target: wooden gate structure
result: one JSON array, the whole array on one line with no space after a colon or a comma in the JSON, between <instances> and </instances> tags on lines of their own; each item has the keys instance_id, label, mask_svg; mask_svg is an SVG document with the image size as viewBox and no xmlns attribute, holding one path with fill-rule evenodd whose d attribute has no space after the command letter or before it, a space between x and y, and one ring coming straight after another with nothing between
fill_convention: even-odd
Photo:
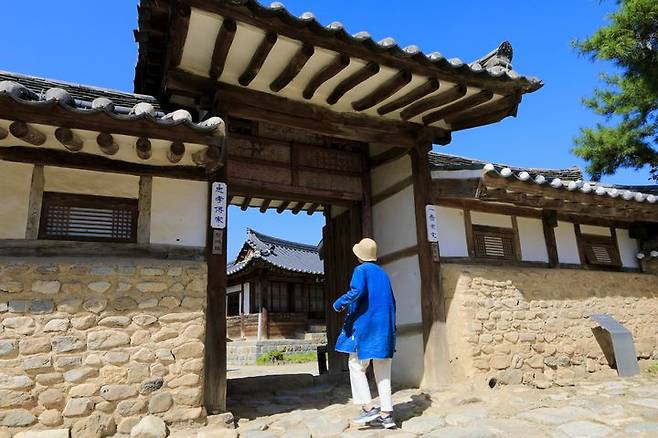
<instances>
[{"instance_id":1,"label":"wooden gate structure","mask_svg":"<svg viewBox=\"0 0 658 438\"><path fill-rule=\"evenodd\" d=\"M354 241L366 234L380 241L381 263L393 276L399 308L399 348L414 362L422 362L419 373L408 378L410 384L438 385L447 366L441 364L443 314L438 263L426 236L425 205L429 203L427 155L433 144L449 144L452 132L493 123L516 113L522 95L541 88L541 81L520 75L511 69L512 49L508 42L472 63L445 58L438 53L423 54L417 46L399 47L391 37L375 43L365 31L351 36L338 21L323 27L310 12L295 18L278 2L266 8L254 0L141 0L139 7L139 29L134 32L140 48L135 78L135 92L156 95L164 109L180 106L200 116L219 115L227 122L227 154L222 158L225 164L213 179L227 182L232 203L244 209L257 206L261 211L324 212L327 217L326 238L328 301L345 288L354 261L345 256ZM221 255L209 256L206 356L205 403L209 413L224 411L226 386L225 331L226 241ZM338 327L339 319L332 316L327 323L331 340ZM332 369L341 368L340 358L332 357ZM401 358L401 368L410 368ZM410 270L420 275L406 276Z\"/></svg>"}]
</instances>

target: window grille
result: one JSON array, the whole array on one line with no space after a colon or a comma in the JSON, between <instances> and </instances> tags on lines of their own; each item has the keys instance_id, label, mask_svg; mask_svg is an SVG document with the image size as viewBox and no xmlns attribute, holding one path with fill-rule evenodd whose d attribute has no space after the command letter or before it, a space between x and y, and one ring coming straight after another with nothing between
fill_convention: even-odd
<instances>
[{"instance_id":1,"label":"window grille","mask_svg":"<svg viewBox=\"0 0 658 438\"><path fill-rule=\"evenodd\" d=\"M585 256L586 261L589 265L618 267L621 266L620 256L617 248L611 236L590 235L582 234L580 237Z\"/></svg>"},{"instance_id":2,"label":"window grille","mask_svg":"<svg viewBox=\"0 0 658 438\"><path fill-rule=\"evenodd\" d=\"M138 199L117 198L111 197L44 192L40 224L39 238L51 240L102 241L125 242L136 242L138 214Z\"/></svg>"},{"instance_id":3,"label":"window grille","mask_svg":"<svg viewBox=\"0 0 658 438\"><path fill-rule=\"evenodd\" d=\"M473 225L473 239L475 252L475 256L479 258L514 260L518 259L515 249L514 241L515 237L512 229L478 225Z\"/></svg>"}]
</instances>

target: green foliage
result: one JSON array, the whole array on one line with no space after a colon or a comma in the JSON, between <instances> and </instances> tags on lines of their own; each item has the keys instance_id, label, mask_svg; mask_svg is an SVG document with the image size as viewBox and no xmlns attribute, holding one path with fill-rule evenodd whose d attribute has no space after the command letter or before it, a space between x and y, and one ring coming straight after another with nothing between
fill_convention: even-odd
<instances>
[{"instance_id":1,"label":"green foliage","mask_svg":"<svg viewBox=\"0 0 658 438\"><path fill-rule=\"evenodd\" d=\"M317 361L317 353L313 352L286 354L282 351L278 350L274 350L257 358L257 365L265 365L289 363L300 363L313 362Z\"/></svg>"},{"instance_id":2,"label":"green foliage","mask_svg":"<svg viewBox=\"0 0 658 438\"><path fill-rule=\"evenodd\" d=\"M590 162L587 169L596 180L605 174L611 174L621 167L639 168L649 165L653 179L658 180L658 87L658 0L616 0L620 8L609 16L610 23L585 40L575 42L574 46L581 54L590 56L592 60L610 61L619 69L619 74L601 76L606 88L595 89L593 97L582 100L585 105L604 118L606 123L599 123L593 128L583 128L575 141L574 153Z\"/></svg>"},{"instance_id":3,"label":"green foliage","mask_svg":"<svg viewBox=\"0 0 658 438\"><path fill-rule=\"evenodd\" d=\"M648 373L653 375L658 376L658 362L654 362L650 364L647 369Z\"/></svg>"}]
</instances>

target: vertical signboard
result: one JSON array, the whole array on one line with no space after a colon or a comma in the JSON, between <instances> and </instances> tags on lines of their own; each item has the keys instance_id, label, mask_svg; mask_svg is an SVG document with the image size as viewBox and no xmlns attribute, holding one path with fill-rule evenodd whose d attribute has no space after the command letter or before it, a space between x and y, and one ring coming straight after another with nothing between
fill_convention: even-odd
<instances>
[{"instance_id":1,"label":"vertical signboard","mask_svg":"<svg viewBox=\"0 0 658 438\"><path fill-rule=\"evenodd\" d=\"M213 182L212 185L211 212L210 210L210 226L214 229L226 229L227 201L227 185L223 182Z\"/></svg>"},{"instance_id":2,"label":"vertical signboard","mask_svg":"<svg viewBox=\"0 0 658 438\"><path fill-rule=\"evenodd\" d=\"M439 238L438 233L438 227L436 210L433 205L426 205L426 215L427 235L428 241L433 243L438 242Z\"/></svg>"}]
</instances>

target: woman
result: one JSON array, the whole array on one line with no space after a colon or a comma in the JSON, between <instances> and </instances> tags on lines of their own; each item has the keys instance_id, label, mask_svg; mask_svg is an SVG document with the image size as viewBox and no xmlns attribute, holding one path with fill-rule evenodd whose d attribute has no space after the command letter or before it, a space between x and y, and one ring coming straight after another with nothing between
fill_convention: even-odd
<instances>
[{"instance_id":1,"label":"woman","mask_svg":"<svg viewBox=\"0 0 658 438\"><path fill-rule=\"evenodd\" d=\"M361 406L361 413L354 421L358 424L366 424L388 428L394 427L390 374L392 358L395 351L395 301L390 281L385 271L375 263L377 248L375 240L364 238L352 248L360 263L354 270L349 291L336 300L332 307L338 312L347 309L344 324L336 343L335 351L349 353L349 368L353 402ZM381 409L373 406L366 374L366 370L372 361L380 399Z\"/></svg>"}]
</instances>

